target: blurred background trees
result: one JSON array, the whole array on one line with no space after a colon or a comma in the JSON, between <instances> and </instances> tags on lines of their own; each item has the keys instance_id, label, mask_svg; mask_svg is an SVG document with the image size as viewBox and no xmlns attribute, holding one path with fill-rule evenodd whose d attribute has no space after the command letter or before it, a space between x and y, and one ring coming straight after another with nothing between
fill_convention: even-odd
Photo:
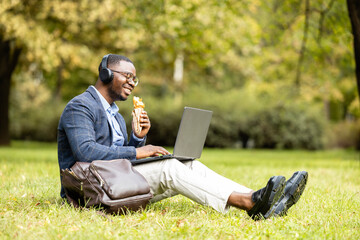
<instances>
[{"instance_id":1,"label":"blurred background trees","mask_svg":"<svg viewBox=\"0 0 360 240\"><path fill-rule=\"evenodd\" d=\"M113 53L126 55L134 62L141 82L133 94L143 97L152 122L152 130L148 141L154 144L172 145L184 105L214 110L214 115L206 145L213 147L241 147L294 148L316 149L329 147L360 147L360 120L359 99L356 87L352 32L346 1L324 0L315 1L303 0L239 1L193 0L185 1L171 0L101 1L31 0L27 1L3 0L0 6L0 102L0 144L8 144L10 139L26 139L46 141L55 141L58 119L67 101L84 90L97 79L97 69L103 55ZM129 121L132 102L119 103L120 111Z\"/></svg>"}]
</instances>

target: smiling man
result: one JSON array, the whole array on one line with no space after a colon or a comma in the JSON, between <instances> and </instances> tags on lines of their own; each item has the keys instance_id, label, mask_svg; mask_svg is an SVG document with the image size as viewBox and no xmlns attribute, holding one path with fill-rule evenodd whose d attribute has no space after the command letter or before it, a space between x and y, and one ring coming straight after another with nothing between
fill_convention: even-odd
<instances>
[{"instance_id":1,"label":"smiling man","mask_svg":"<svg viewBox=\"0 0 360 240\"><path fill-rule=\"evenodd\" d=\"M77 162L90 162L98 160L127 159L131 161L135 159L170 153L161 146L145 145L146 136L150 129L151 123L146 111L143 111L140 120L141 132L132 131L128 139L125 121L121 115L115 101L126 101L139 81L136 75L136 70L132 62L125 56L110 54L104 56L99 67L99 76L94 87L90 86L85 92L72 99L65 108L59 122L58 131L58 159L60 169L70 168ZM210 206L220 212L225 213L232 206L245 210L249 215L255 219L261 216L267 218L273 215L283 215L291 206L297 202L305 187L307 176L306 172L296 172L290 180L286 182L284 176L274 176L269 179L267 185L258 191L254 191L214 172L197 160L181 162L176 159L168 159L134 166L135 169L143 175L150 185L150 189L154 197L151 201L153 202L179 194L183 195L200 204ZM65 197L65 189L61 188L61 197ZM286 184L285 193L283 190Z\"/></svg>"}]
</instances>

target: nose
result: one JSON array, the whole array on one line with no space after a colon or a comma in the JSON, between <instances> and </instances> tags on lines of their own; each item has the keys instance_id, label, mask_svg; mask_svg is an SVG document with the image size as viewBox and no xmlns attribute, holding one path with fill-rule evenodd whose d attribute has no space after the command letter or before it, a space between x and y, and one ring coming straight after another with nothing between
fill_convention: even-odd
<instances>
[{"instance_id":1,"label":"nose","mask_svg":"<svg viewBox=\"0 0 360 240\"><path fill-rule=\"evenodd\" d=\"M135 81L134 83L133 79L127 79L128 84L133 88L135 87Z\"/></svg>"}]
</instances>

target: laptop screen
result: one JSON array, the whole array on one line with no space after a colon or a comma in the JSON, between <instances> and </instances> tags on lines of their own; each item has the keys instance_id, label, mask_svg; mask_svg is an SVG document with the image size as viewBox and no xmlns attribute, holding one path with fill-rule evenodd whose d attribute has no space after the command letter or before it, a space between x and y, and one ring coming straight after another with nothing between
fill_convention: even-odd
<instances>
[{"instance_id":1,"label":"laptop screen","mask_svg":"<svg viewBox=\"0 0 360 240\"><path fill-rule=\"evenodd\" d=\"M205 142L209 126L211 121L212 115L212 111L205 110L187 107L185 107L179 128L174 148L174 155L181 157L200 158Z\"/></svg>"}]
</instances>

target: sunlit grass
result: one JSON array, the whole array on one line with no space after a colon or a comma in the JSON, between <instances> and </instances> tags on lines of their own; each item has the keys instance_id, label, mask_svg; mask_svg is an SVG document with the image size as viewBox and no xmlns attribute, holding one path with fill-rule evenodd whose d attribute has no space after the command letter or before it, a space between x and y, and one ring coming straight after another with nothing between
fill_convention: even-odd
<instances>
[{"instance_id":1,"label":"sunlit grass","mask_svg":"<svg viewBox=\"0 0 360 240\"><path fill-rule=\"evenodd\" d=\"M349 151L321 151L317 152L295 151L247 150L223 149L205 149L201 161L214 170L227 177L254 189L263 187L271 175L283 175L288 178L297 170L307 170L309 174L309 181L302 198L289 212L285 217L255 222L249 218L245 212L233 208L225 216L207 207L201 206L181 196L177 196L151 205L143 212L122 216L101 215L95 210L79 210L71 208L60 199L59 192L60 186L56 144L14 142L12 147L0 148L0 239L115 239L120 238L129 239L167 239L171 238L200 239L248 239L252 238L291 239L360 239L360 167L359 152Z\"/></svg>"}]
</instances>

